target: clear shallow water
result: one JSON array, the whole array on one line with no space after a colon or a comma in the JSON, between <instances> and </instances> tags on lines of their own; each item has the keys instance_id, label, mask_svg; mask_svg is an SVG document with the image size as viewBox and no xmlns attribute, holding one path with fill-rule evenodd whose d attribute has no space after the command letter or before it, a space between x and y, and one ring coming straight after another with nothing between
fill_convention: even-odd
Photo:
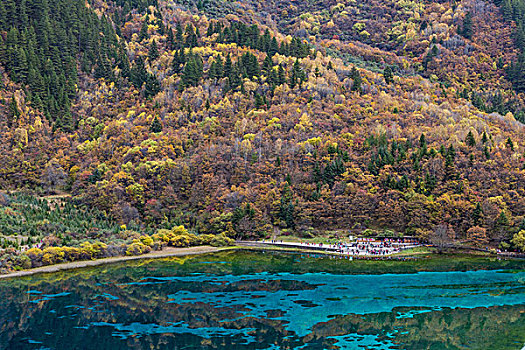
<instances>
[{"instance_id":1,"label":"clear shallow water","mask_svg":"<svg viewBox=\"0 0 525 350\"><path fill-rule=\"evenodd\" d=\"M317 349L521 349L525 344L525 263L521 261L503 261L466 257L443 258L437 257L415 261L351 261L289 254L231 251L208 255L136 262L35 276L14 280L0 281L0 349Z\"/></svg>"}]
</instances>

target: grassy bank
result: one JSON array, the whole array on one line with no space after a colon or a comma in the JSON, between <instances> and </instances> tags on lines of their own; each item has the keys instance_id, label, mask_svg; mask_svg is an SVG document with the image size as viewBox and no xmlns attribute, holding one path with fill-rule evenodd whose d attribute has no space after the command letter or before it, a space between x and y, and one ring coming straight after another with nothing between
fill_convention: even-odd
<instances>
[{"instance_id":1,"label":"grassy bank","mask_svg":"<svg viewBox=\"0 0 525 350\"><path fill-rule=\"evenodd\" d=\"M40 273L49 273L66 270L95 266L141 259L150 259L165 258L174 256L178 256L202 254L217 252L221 250L225 250L234 248L236 247L224 247L220 248L208 246L196 246L198 247L178 248L174 248L170 247L166 248L161 251L157 251L137 256L121 256L91 260L76 261L72 262L51 265L19 271L8 273L9 274L0 275L0 279L27 276Z\"/></svg>"}]
</instances>

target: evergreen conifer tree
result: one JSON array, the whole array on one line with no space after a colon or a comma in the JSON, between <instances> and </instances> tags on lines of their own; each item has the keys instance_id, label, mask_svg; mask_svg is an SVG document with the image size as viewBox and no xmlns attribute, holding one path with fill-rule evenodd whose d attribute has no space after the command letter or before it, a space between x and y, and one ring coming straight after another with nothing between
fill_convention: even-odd
<instances>
[{"instance_id":1,"label":"evergreen conifer tree","mask_svg":"<svg viewBox=\"0 0 525 350\"><path fill-rule=\"evenodd\" d=\"M352 83L351 91L355 91L359 93L363 92L362 91L362 85L361 87L362 82L362 79L358 70L353 66L351 71L350 76L353 80L353 85Z\"/></svg>"},{"instance_id":2,"label":"evergreen conifer tree","mask_svg":"<svg viewBox=\"0 0 525 350\"><path fill-rule=\"evenodd\" d=\"M514 151L514 144L510 137L508 137L506 141L507 148L508 146L510 150L513 151Z\"/></svg>"},{"instance_id":3,"label":"evergreen conifer tree","mask_svg":"<svg viewBox=\"0 0 525 350\"><path fill-rule=\"evenodd\" d=\"M479 202L476 205L475 209L473 210L472 219L475 227L480 225L483 212L483 211Z\"/></svg>"},{"instance_id":4,"label":"evergreen conifer tree","mask_svg":"<svg viewBox=\"0 0 525 350\"><path fill-rule=\"evenodd\" d=\"M476 144L476 142L473 134L472 131L468 131L470 132L467 134L465 142L466 142L469 147L474 147Z\"/></svg>"},{"instance_id":5,"label":"evergreen conifer tree","mask_svg":"<svg viewBox=\"0 0 525 350\"><path fill-rule=\"evenodd\" d=\"M206 36L209 37L213 35L215 31L214 29L213 22L214 21L210 21L207 29Z\"/></svg>"},{"instance_id":6,"label":"evergreen conifer tree","mask_svg":"<svg viewBox=\"0 0 525 350\"><path fill-rule=\"evenodd\" d=\"M186 58L184 54L184 50L182 49L178 49L180 50L175 51L174 57L172 63L172 68L175 73L180 73L182 70L186 62Z\"/></svg>"},{"instance_id":7,"label":"evergreen conifer tree","mask_svg":"<svg viewBox=\"0 0 525 350\"><path fill-rule=\"evenodd\" d=\"M255 96L255 109L260 109L264 104L263 100L260 94L256 93Z\"/></svg>"},{"instance_id":8,"label":"evergreen conifer tree","mask_svg":"<svg viewBox=\"0 0 525 350\"><path fill-rule=\"evenodd\" d=\"M20 116L20 111L19 111L17 102L14 96L13 95L9 104L9 113L7 121L8 121L8 125L9 127L13 126Z\"/></svg>"},{"instance_id":9,"label":"evergreen conifer tree","mask_svg":"<svg viewBox=\"0 0 525 350\"><path fill-rule=\"evenodd\" d=\"M484 145L488 140L487 136L485 131L483 131L482 138L482 140L481 140Z\"/></svg>"},{"instance_id":10,"label":"evergreen conifer tree","mask_svg":"<svg viewBox=\"0 0 525 350\"><path fill-rule=\"evenodd\" d=\"M267 76L273 67L273 62L269 54L267 54L263 62L262 69L261 69Z\"/></svg>"},{"instance_id":11,"label":"evergreen conifer tree","mask_svg":"<svg viewBox=\"0 0 525 350\"><path fill-rule=\"evenodd\" d=\"M199 82L202 77L203 73L203 64L202 60L200 56L191 54L184 68L182 75L182 83L184 87L191 86L196 86Z\"/></svg>"},{"instance_id":12,"label":"evergreen conifer tree","mask_svg":"<svg viewBox=\"0 0 525 350\"><path fill-rule=\"evenodd\" d=\"M156 41L154 40L153 40L150 46L148 56L151 62L155 60L159 57L159 53Z\"/></svg>"},{"instance_id":13,"label":"evergreen conifer tree","mask_svg":"<svg viewBox=\"0 0 525 350\"><path fill-rule=\"evenodd\" d=\"M224 77L228 77L231 75L232 71L232 63L231 56L229 53L226 57L223 68L223 72L222 76Z\"/></svg>"},{"instance_id":14,"label":"evergreen conifer tree","mask_svg":"<svg viewBox=\"0 0 525 350\"><path fill-rule=\"evenodd\" d=\"M158 133L162 132L163 129L162 124L157 115L152 122L152 123L150 127L150 131L154 133Z\"/></svg>"},{"instance_id":15,"label":"evergreen conifer tree","mask_svg":"<svg viewBox=\"0 0 525 350\"><path fill-rule=\"evenodd\" d=\"M490 154L489 149L486 145L484 148L484 153L485 157L487 160L490 159Z\"/></svg>"},{"instance_id":16,"label":"evergreen conifer tree","mask_svg":"<svg viewBox=\"0 0 525 350\"><path fill-rule=\"evenodd\" d=\"M139 38L141 41L146 39L148 36L148 16L145 17L147 18L143 21L140 32L139 33Z\"/></svg>"},{"instance_id":17,"label":"evergreen conifer tree","mask_svg":"<svg viewBox=\"0 0 525 350\"><path fill-rule=\"evenodd\" d=\"M470 40L473 34L472 23L472 14L469 10L465 16L464 20L463 21L463 25L461 29L460 34L464 36L466 38Z\"/></svg>"},{"instance_id":18,"label":"evergreen conifer tree","mask_svg":"<svg viewBox=\"0 0 525 350\"><path fill-rule=\"evenodd\" d=\"M149 98L155 96L161 90L159 82L156 77L152 74L147 73L146 82L144 93L145 98Z\"/></svg>"},{"instance_id":19,"label":"evergreen conifer tree","mask_svg":"<svg viewBox=\"0 0 525 350\"><path fill-rule=\"evenodd\" d=\"M384 71L384 78L386 83L389 84L390 84L394 82L392 68L389 66L387 66Z\"/></svg>"},{"instance_id":20,"label":"evergreen conifer tree","mask_svg":"<svg viewBox=\"0 0 525 350\"><path fill-rule=\"evenodd\" d=\"M183 30L182 26L181 26L180 22L177 22L176 29L175 39L177 44L176 48L182 48L184 43Z\"/></svg>"},{"instance_id":21,"label":"evergreen conifer tree","mask_svg":"<svg viewBox=\"0 0 525 350\"><path fill-rule=\"evenodd\" d=\"M173 50L175 47L175 37L173 31L170 27L167 27L167 47L171 50Z\"/></svg>"},{"instance_id":22,"label":"evergreen conifer tree","mask_svg":"<svg viewBox=\"0 0 525 350\"><path fill-rule=\"evenodd\" d=\"M277 84L280 85L284 84L286 82L286 78L285 71L282 65L283 64L279 64L278 68L277 79Z\"/></svg>"},{"instance_id":23,"label":"evergreen conifer tree","mask_svg":"<svg viewBox=\"0 0 525 350\"><path fill-rule=\"evenodd\" d=\"M185 30L185 36L186 34L185 43L185 47L187 47L192 48L197 46L198 44L198 40L197 35L195 31L195 29L192 25L188 23Z\"/></svg>"}]
</instances>

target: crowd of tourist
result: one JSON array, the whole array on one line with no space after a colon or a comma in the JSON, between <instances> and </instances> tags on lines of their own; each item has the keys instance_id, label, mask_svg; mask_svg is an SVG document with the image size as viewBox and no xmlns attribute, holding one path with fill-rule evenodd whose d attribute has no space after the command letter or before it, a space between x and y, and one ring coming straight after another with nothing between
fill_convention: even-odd
<instances>
[{"instance_id":1,"label":"crowd of tourist","mask_svg":"<svg viewBox=\"0 0 525 350\"><path fill-rule=\"evenodd\" d=\"M372 238L360 238L347 242L342 240L330 243L316 243L304 241L294 242L284 242L281 240L271 240L267 241L263 240L263 243L270 243L275 245L279 245L291 247L300 247L318 249L325 249L325 250L339 253L343 255L354 256L384 256L399 252L404 249L411 248L419 245L418 240L401 238L397 239L393 238L376 239Z\"/></svg>"}]
</instances>

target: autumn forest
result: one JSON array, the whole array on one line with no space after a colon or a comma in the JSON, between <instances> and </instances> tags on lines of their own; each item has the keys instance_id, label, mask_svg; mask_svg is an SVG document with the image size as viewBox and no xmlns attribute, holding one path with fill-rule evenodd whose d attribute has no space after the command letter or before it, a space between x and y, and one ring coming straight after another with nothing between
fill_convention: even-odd
<instances>
[{"instance_id":1,"label":"autumn forest","mask_svg":"<svg viewBox=\"0 0 525 350\"><path fill-rule=\"evenodd\" d=\"M6 271L65 261L117 255L136 255L166 246L227 245L236 239L251 240L286 234L307 238L336 230L392 236L414 236L430 242L439 227L451 243L513 251L525 250L525 4L523 0L412 1L408 0L263 0L6 0L0 1L0 268Z\"/></svg>"}]
</instances>

